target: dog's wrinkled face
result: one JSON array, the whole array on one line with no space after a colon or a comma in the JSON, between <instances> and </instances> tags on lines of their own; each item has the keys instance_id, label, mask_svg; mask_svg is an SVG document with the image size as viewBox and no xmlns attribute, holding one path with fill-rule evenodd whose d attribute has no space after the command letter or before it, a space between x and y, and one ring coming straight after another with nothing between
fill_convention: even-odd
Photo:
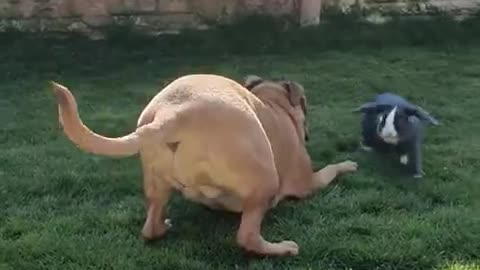
<instances>
[{"instance_id":1,"label":"dog's wrinkled face","mask_svg":"<svg viewBox=\"0 0 480 270\"><path fill-rule=\"evenodd\" d=\"M282 79L267 80L254 75L251 75L246 77L244 85L246 88L254 93L258 93L261 91L271 91L276 89L282 91L289 102L288 103L291 108L290 113L295 122L297 131L304 142L309 140L309 131L306 119L307 111L307 100L304 91L303 86L296 82Z\"/></svg>"}]
</instances>

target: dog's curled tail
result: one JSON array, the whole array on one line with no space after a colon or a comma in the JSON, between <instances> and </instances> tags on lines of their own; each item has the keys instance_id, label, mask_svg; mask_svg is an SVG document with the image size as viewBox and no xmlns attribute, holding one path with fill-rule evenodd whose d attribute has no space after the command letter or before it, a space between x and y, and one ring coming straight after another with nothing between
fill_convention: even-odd
<instances>
[{"instance_id":1,"label":"dog's curled tail","mask_svg":"<svg viewBox=\"0 0 480 270\"><path fill-rule=\"evenodd\" d=\"M133 132L125 136L117 138L110 138L97 134L84 125L78 114L77 104L75 99L71 92L65 87L57 83L52 81L51 84L52 89L55 95L59 113L59 122L63 127L63 131L72 142L84 151L100 155L116 157L124 157L136 154L139 150L139 137L137 133Z\"/></svg>"}]
</instances>

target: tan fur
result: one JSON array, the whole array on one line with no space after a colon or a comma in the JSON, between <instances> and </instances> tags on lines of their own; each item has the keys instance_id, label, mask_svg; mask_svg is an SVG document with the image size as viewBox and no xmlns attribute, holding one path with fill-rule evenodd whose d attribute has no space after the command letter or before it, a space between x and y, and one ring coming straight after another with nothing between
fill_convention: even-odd
<instances>
[{"instance_id":1,"label":"tan fur","mask_svg":"<svg viewBox=\"0 0 480 270\"><path fill-rule=\"evenodd\" d=\"M300 84L293 82L266 81L258 77L248 78L244 87L231 79L216 75L200 74L181 77L169 84L152 99L139 117L137 130L126 136L118 138L109 138L96 134L85 126L79 118L75 99L68 89L56 83L52 83L59 107L60 121L68 138L84 151L110 156L126 156L140 153L144 176L144 189L147 205L147 216L142 232L145 239L152 239L162 236L167 230L165 207L173 190L181 192L185 198L211 207L241 213L241 220L237 235L237 243L246 250L263 255L297 255L299 246L290 240L272 244L261 237L261 223L266 212L284 197L290 196L302 198L327 185L339 174L357 170L357 164L349 161L329 165L317 172L313 173L309 156L305 147L305 136L308 131L305 126L306 98Z\"/></svg>"}]
</instances>

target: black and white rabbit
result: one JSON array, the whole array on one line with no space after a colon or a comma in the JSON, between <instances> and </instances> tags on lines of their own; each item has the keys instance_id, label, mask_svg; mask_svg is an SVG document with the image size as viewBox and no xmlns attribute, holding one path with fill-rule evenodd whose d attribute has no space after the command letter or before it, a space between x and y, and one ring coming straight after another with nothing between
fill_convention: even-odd
<instances>
[{"instance_id":1,"label":"black and white rabbit","mask_svg":"<svg viewBox=\"0 0 480 270\"><path fill-rule=\"evenodd\" d=\"M421 178L424 174L422 167L422 146L424 135L424 123L430 123L434 125L441 124L427 112L418 106L412 104L402 97L392 93L387 92L376 96L373 102L366 103L353 111L362 113L361 128L362 139L361 144L363 149L369 151L373 149L378 152L394 152L398 154L402 164L409 167L415 178Z\"/></svg>"}]
</instances>

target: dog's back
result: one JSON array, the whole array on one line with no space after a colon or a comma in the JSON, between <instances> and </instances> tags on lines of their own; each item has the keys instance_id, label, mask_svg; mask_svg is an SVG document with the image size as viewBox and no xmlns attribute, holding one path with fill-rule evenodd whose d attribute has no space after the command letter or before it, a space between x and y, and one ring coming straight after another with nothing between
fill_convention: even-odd
<instances>
[{"instance_id":1,"label":"dog's back","mask_svg":"<svg viewBox=\"0 0 480 270\"><path fill-rule=\"evenodd\" d=\"M194 74L181 77L173 81L153 97L143 111L138 120L138 127L142 126L151 122L155 116L160 110L163 111L177 112L183 110L189 106L196 107L196 105L202 106L219 105L235 106L242 110L249 111L253 107L259 105L259 100L242 86L234 81L222 76L207 74Z\"/></svg>"}]
</instances>

